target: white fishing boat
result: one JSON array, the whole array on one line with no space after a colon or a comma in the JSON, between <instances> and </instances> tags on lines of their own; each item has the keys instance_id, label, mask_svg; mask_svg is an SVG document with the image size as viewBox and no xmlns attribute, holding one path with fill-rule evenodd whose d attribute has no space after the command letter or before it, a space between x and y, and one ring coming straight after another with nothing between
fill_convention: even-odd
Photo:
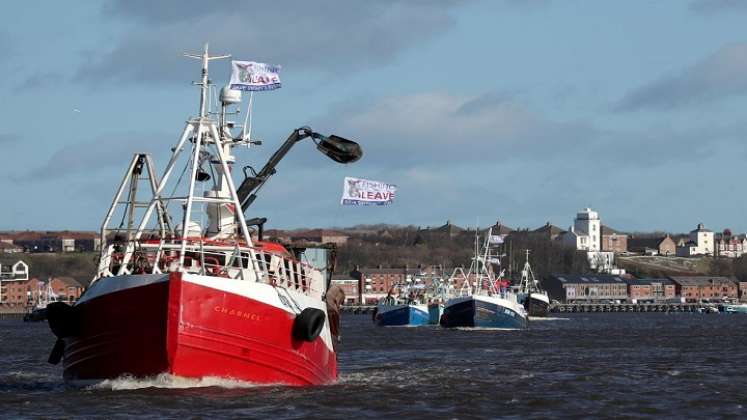
<instances>
[{"instance_id":1,"label":"white fishing boat","mask_svg":"<svg viewBox=\"0 0 747 420\"><path fill-rule=\"evenodd\" d=\"M493 252L491 241L493 237L491 227L480 249L479 236L475 237L475 253L468 271L465 273L461 268L457 268L452 275L451 283L462 283L459 295L447 301L440 322L441 326L449 328L454 327L482 327L516 329L527 328L527 313L523 306L518 302L517 295L511 291L507 284L496 278L493 266L500 266L500 260Z\"/></svg>"},{"instance_id":2,"label":"white fishing boat","mask_svg":"<svg viewBox=\"0 0 747 420\"><path fill-rule=\"evenodd\" d=\"M529 316L546 317L549 312L550 299L546 291L541 286L538 280L535 278L529 262L529 250L526 250L526 261L521 273L521 279L516 292L519 302L523 305Z\"/></svg>"}]
</instances>

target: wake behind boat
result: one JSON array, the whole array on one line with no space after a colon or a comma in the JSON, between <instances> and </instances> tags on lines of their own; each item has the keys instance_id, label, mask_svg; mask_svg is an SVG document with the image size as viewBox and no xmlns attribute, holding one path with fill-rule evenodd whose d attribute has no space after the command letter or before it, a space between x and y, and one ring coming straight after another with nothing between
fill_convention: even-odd
<instances>
[{"instance_id":1,"label":"wake behind boat","mask_svg":"<svg viewBox=\"0 0 747 420\"><path fill-rule=\"evenodd\" d=\"M440 323L442 327L450 328L457 327L480 327L518 329L527 328L527 314L523 306L518 302L517 297L502 281L496 279L491 264L500 265L500 260L492 254L491 243L494 237L490 228L481 250L477 235L475 241L475 254L467 274L460 268L455 269L450 282L455 283L462 282L459 296L451 299L446 303Z\"/></svg>"},{"instance_id":2,"label":"wake behind boat","mask_svg":"<svg viewBox=\"0 0 747 420\"><path fill-rule=\"evenodd\" d=\"M236 135L228 108L241 103L241 92L227 87L220 91L220 112L209 112L208 61L229 56L210 57L207 44L202 55L187 55L203 62L199 116L188 120L162 176L157 177L150 155L136 154L131 161L101 228L102 251L95 280L73 307L57 301L46 308L51 330L58 338L50 356L50 364L62 361L66 380L105 380L122 376L151 377L162 374L193 378L214 377L236 379L260 384L277 383L300 385L331 383L337 378L337 359L325 299L331 265L325 250L291 249L261 239L265 217L245 218L244 213L252 205L258 191L275 172L275 167L296 142L311 137L321 152L339 163L358 161L362 153L357 143L334 136L326 137L306 127L296 128L260 171L245 166L243 182L237 189L231 173L236 161L233 151L236 147L251 148L260 144L244 131ZM244 64L239 80L269 88L280 86L272 67L259 63ZM121 215L121 223L115 228L111 223Z\"/></svg>"}]
</instances>

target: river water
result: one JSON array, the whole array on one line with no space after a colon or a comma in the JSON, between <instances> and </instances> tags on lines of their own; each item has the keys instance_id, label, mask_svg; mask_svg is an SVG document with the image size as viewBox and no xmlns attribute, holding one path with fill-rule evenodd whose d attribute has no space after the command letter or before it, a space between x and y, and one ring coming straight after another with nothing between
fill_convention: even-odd
<instances>
[{"instance_id":1,"label":"river water","mask_svg":"<svg viewBox=\"0 0 747 420\"><path fill-rule=\"evenodd\" d=\"M556 318L532 322L527 331L485 330L444 330L437 327L399 328L378 328L371 325L370 315L346 315L343 320L343 342L339 349L340 379L336 385L302 388L270 386L262 387L226 380L189 380L164 376L142 380L122 378L79 389L61 381L61 368L45 363L54 340L45 323L27 324L17 321L0 321L0 417L63 417L242 418L451 418L644 417L747 416L747 316L714 314L604 313L597 314L563 314Z\"/></svg>"}]
</instances>

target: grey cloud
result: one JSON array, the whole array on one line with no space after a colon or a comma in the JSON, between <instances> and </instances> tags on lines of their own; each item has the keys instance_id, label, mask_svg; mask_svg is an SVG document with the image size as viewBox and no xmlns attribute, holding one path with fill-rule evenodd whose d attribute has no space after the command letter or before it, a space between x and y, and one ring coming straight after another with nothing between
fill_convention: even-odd
<instances>
[{"instance_id":1,"label":"grey cloud","mask_svg":"<svg viewBox=\"0 0 747 420\"><path fill-rule=\"evenodd\" d=\"M741 43L723 47L716 52L678 73L666 76L632 91L620 100L614 107L618 111L634 111L644 109L670 109L701 104L715 101L724 98L747 94L747 43Z\"/></svg>"},{"instance_id":2,"label":"grey cloud","mask_svg":"<svg viewBox=\"0 0 747 420\"><path fill-rule=\"evenodd\" d=\"M59 73L43 72L34 73L27 77L12 89L16 92L22 92L28 89L36 89L48 87L54 85L56 81L63 80L67 77Z\"/></svg>"},{"instance_id":3,"label":"grey cloud","mask_svg":"<svg viewBox=\"0 0 747 420\"><path fill-rule=\"evenodd\" d=\"M724 12L730 12L735 11L742 12L747 11L747 3L743 0L695 0L690 3L689 9L697 13L709 15Z\"/></svg>"},{"instance_id":4,"label":"grey cloud","mask_svg":"<svg viewBox=\"0 0 747 420\"><path fill-rule=\"evenodd\" d=\"M10 34L7 31L0 29L0 64L2 64L9 61L13 54L14 53L14 49Z\"/></svg>"},{"instance_id":5,"label":"grey cloud","mask_svg":"<svg viewBox=\"0 0 747 420\"><path fill-rule=\"evenodd\" d=\"M152 133L143 133L132 132L128 133L114 133L69 144L59 149L46 161L31 169L18 179L30 182L41 182L60 179L84 174L88 177L92 177L102 171L118 167L124 167L135 152L162 154L168 151L168 142L164 142L164 139L173 140L173 136L159 135Z\"/></svg>"},{"instance_id":6,"label":"grey cloud","mask_svg":"<svg viewBox=\"0 0 747 420\"><path fill-rule=\"evenodd\" d=\"M741 140L747 135L747 123L724 124L706 124L700 127L674 128L667 124L642 126L627 130L606 129L584 121L556 121L532 110L513 96L495 93L467 97L438 93L424 93L413 95L381 98L362 107L335 108L313 126L321 131L329 130L359 141L364 149L363 167L394 169L415 166L440 169L464 162L474 165L483 163L540 162L546 166L594 168L601 171L608 164L635 170L683 165L705 160L724 150L733 155L747 155L747 144ZM309 159L314 154L309 152L297 159Z\"/></svg>"},{"instance_id":7,"label":"grey cloud","mask_svg":"<svg viewBox=\"0 0 747 420\"><path fill-rule=\"evenodd\" d=\"M337 75L378 66L391 62L401 51L425 43L454 25L453 11L466 1L386 1L352 2L334 0L253 2L225 1L220 2L174 1L155 2L118 0L110 2L103 13L110 18L123 20L132 26L110 51L90 56L88 62L80 67L76 79L91 81L135 82L160 82L180 80L184 77L192 77L195 71L184 64L181 52L199 50L205 41L211 41L211 50L215 53L229 52L240 58L251 58L285 65L289 68L315 71L325 75Z\"/></svg>"},{"instance_id":8,"label":"grey cloud","mask_svg":"<svg viewBox=\"0 0 747 420\"><path fill-rule=\"evenodd\" d=\"M383 98L365 108L352 111L345 109L335 109L317 124L321 127L330 127L341 134L362 141L366 156L382 165L417 164L428 162L452 162L456 160L485 161L520 159L526 158L551 159L559 156L559 152L570 151L585 147L599 135L596 129L583 123L553 121L538 114L511 97L493 93L477 96L464 97L442 93L423 93L412 95Z\"/></svg>"},{"instance_id":9,"label":"grey cloud","mask_svg":"<svg viewBox=\"0 0 747 420\"><path fill-rule=\"evenodd\" d=\"M0 133L0 145L5 145L9 144L14 143L17 141L17 137L8 133Z\"/></svg>"},{"instance_id":10,"label":"grey cloud","mask_svg":"<svg viewBox=\"0 0 747 420\"><path fill-rule=\"evenodd\" d=\"M504 0L503 2L508 6L515 8L526 10L531 9L537 9L545 7L551 5L551 0Z\"/></svg>"}]
</instances>

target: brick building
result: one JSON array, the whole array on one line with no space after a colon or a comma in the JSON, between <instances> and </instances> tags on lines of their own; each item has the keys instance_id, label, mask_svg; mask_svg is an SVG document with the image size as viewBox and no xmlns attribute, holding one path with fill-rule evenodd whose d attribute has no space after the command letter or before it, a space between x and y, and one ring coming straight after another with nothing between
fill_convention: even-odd
<instances>
[{"instance_id":1,"label":"brick building","mask_svg":"<svg viewBox=\"0 0 747 420\"><path fill-rule=\"evenodd\" d=\"M71 303L77 301L85 289L78 281L71 277L54 277L50 280L53 293L57 296L57 300Z\"/></svg>"},{"instance_id":2,"label":"brick building","mask_svg":"<svg viewBox=\"0 0 747 420\"><path fill-rule=\"evenodd\" d=\"M46 288L45 283L35 278L20 280L7 280L0 282L0 301L3 305L20 306L27 306L33 304L38 298L41 292L42 294Z\"/></svg>"},{"instance_id":3,"label":"brick building","mask_svg":"<svg viewBox=\"0 0 747 420\"><path fill-rule=\"evenodd\" d=\"M624 301L628 300L628 286L624 278L620 276L595 274L591 275L571 275L560 274L556 275L551 275L546 278L542 279L542 284L551 299L562 302L575 303L598 303L608 301Z\"/></svg>"},{"instance_id":4,"label":"brick building","mask_svg":"<svg viewBox=\"0 0 747 420\"><path fill-rule=\"evenodd\" d=\"M681 297L685 302L720 301L727 299L739 299L739 291L737 282L727 277L709 276L671 276L670 279L676 284L677 295Z\"/></svg>"},{"instance_id":5,"label":"brick building","mask_svg":"<svg viewBox=\"0 0 747 420\"><path fill-rule=\"evenodd\" d=\"M601 246L601 250L617 253L623 253L628 251L628 235L624 233L615 230L602 224L601 231L601 237L602 241Z\"/></svg>"},{"instance_id":6,"label":"brick building","mask_svg":"<svg viewBox=\"0 0 747 420\"><path fill-rule=\"evenodd\" d=\"M415 285L421 284L425 287L431 286L433 277L440 277L440 273L446 273L447 278L454 270L449 269L441 271L432 266L425 268L359 268L350 273L350 278L355 278L362 277L362 281L364 285L364 299L366 304L372 304L377 303L380 299L385 297L394 286L406 284ZM458 278L450 285L455 290L459 290L466 279Z\"/></svg>"},{"instance_id":7,"label":"brick building","mask_svg":"<svg viewBox=\"0 0 747 420\"><path fill-rule=\"evenodd\" d=\"M628 239L628 247L629 251L646 255L676 256L677 244L668 234L663 237L642 237L640 238L632 237Z\"/></svg>"},{"instance_id":8,"label":"brick building","mask_svg":"<svg viewBox=\"0 0 747 420\"><path fill-rule=\"evenodd\" d=\"M629 300L636 303L671 301L677 299L677 292L675 283L671 280L667 278L651 278L635 279L631 278L626 280L628 287Z\"/></svg>"}]
</instances>

